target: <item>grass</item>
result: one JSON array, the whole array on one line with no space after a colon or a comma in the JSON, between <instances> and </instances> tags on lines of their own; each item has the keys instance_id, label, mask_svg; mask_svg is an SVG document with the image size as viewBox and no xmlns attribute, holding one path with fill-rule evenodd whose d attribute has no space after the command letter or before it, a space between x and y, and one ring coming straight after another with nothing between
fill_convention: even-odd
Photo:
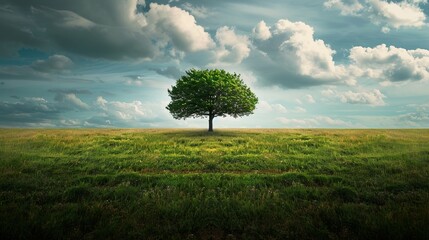
<instances>
[{"instance_id":1,"label":"grass","mask_svg":"<svg viewBox=\"0 0 429 240\"><path fill-rule=\"evenodd\" d=\"M0 129L0 239L252 239L429 239L429 130L219 130L211 134L201 130L38 130Z\"/></svg>"}]
</instances>

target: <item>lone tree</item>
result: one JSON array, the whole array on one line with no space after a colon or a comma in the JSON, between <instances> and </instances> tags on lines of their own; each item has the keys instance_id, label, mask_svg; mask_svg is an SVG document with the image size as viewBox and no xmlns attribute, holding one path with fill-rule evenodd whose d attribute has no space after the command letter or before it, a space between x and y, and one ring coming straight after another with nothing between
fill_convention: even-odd
<instances>
[{"instance_id":1,"label":"lone tree","mask_svg":"<svg viewBox=\"0 0 429 240\"><path fill-rule=\"evenodd\" d=\"M172 90L168 89L168 93L171 98L171 101L166 108L167 108L175 119L198 118L208 117L209 121L209 132L213 132L213 119L216 117L224 117L229 115L235 118L245 116L252 114L258 101L258 99L252 91L245 84L238 74L232 74L222 70L199 70L191 69L176 82L176 86L172 86Z\"/></svg>"}]
</instances>

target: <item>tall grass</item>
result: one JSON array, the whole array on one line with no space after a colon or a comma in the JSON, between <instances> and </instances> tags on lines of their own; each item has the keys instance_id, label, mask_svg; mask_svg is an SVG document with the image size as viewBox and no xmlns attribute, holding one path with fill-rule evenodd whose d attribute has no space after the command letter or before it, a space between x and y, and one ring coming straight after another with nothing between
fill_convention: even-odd
<instances>
[{"instance_id":1,"label":"tall grass","mask_svg":"<svg viewBox=\"0 0 429 240\"><path fill-rule=\"evenodd\" d=\"M377 238L402 239L429 239L429 130L220 130L212 134L201 130L35 130L1 129L0 134L0 239L82 239L283 239L288 238L311 239L373 239Z\"/></svg>"}]
</instances>

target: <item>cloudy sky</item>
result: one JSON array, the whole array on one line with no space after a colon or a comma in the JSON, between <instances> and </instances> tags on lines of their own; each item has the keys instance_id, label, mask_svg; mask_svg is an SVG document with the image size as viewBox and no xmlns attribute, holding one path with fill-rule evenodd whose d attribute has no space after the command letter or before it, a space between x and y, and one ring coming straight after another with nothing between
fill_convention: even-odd
<instances>
[{"instance_id":1,"label":"cloudy sky","mask_svg":"<svg viewBox=\"0 0 429 240\"><path fill-rule=\"evenodd\" d=\"M64 0L0 0L0 127L56 127L67 128L90 127L131 127L154 128L207 127L207 119L174 120L165 108L169 101L167 90L188 69L222 68L228 71L239 73L260 99L253 115L241 118L218 118L214 120L214 127L283 128L429 128L429 5L426 0L274 0L270 1L242 0Z\"/></svg>"}]
</instances>

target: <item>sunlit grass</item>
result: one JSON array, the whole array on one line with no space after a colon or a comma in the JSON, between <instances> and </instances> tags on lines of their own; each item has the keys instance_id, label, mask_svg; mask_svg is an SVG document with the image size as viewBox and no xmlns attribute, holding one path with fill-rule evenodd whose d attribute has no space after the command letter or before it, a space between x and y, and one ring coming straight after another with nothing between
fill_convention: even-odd
<instances>
[{"instance_id":1,"label":"sunlit grass","mask_svg":"<svg viewBox=\"0 0 429 240\"><path fill-rule=\"evenodd\" d=\"M152 239L263 239L305 238L364 239L384 238L397 239L429 239L429 130L333 130L229 129L208 133L203 130L177 130L173 129L149 130L128 129L124 130L35 130L1 129L0 137L0 239L41 238Z\"/></svg>"}]
</instances>

